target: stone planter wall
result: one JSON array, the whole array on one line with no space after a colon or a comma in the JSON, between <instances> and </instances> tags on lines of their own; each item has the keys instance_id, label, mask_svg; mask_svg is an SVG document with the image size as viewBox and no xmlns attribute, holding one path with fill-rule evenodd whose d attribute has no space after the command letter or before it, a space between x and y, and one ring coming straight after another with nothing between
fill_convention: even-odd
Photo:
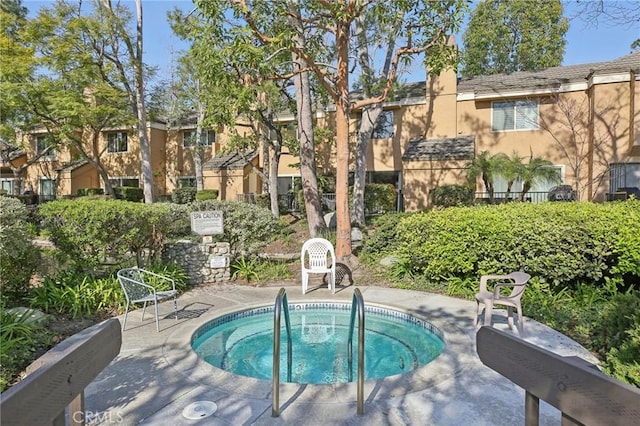
<instances>
[{"instance_id":1,"label":"stone planter wall","mask_svg":"<svg viewBox=\"0 0 640 426\"><path fill-rule=\"evenodd\" d=\"M190 284L198 284L226 282L230 280L230 243L222 242L200 243L184 240L171 243L165 244L162 255L163 261L176 263L182 266L184 270L189 276L189 280ZM220 265L224 262L225 267Z\"/></svg>"}]
</instances>

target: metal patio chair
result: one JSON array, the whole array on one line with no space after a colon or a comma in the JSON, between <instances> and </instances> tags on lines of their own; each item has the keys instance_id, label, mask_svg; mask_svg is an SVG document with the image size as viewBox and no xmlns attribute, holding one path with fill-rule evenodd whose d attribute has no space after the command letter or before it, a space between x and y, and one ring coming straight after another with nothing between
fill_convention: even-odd
<instances>
[{"instance_id":1,"label":"metal patio chair","mask_svg":"<svg viewBox=\"0 0 640 426\"><path fill-rule=\"evenodd\" d=\"M158 302L167 299L173 298L176 322L178 318L177 313L177 307L175 281L168 277L140 268L127 268L117 271L117 277L124 292L127 304L122 329L124 331L126 324L128 312L130 304L143 303L142 320L144 320L144 315L147 303L153 302L155 311L155 318L157 331L159 331ZM165 281L171 284L172 290L158 291L156 287L150 283L156 281Z\"/></svg>"},{"instance_id":2,"label":"metal patio chair","mask_svg":"<svg viewBox=\"0 0 640 426\"><path fill-rule=\"evenodd\" d=\"M302 291L305 295L308 288L309 274L323 274L328 275L328 287L335 295L336 271L336 259L334 249L331 242L322 238L313 238L306 241L303 245L301 252L302 284Z\"/></svg>"},{"instance_id":3,"label":"metal patio chair","mask_svg":"<svg viewBox=\"0 0 640 426\"><path fill-rule=\"evenodd\" d=\"M514 326L513 313L513 309L516 309L518 314L518 329L522 335L524 331L521 298L531 275L519 271L504 275L485 275L480 278L480 291L476 295L477 308L473 326L477 325L480 312L480 304L485 304L484 321L484 325L491 326L492 322L493 305L503 305L507 307L508 315L508 323L511 330ZM504 295L500 293L501 289L506 287L512 287L510 294ZM488 285L490 281L496 281L493 286L493 290L489 292Z\"/></svg>"}]
</instances>

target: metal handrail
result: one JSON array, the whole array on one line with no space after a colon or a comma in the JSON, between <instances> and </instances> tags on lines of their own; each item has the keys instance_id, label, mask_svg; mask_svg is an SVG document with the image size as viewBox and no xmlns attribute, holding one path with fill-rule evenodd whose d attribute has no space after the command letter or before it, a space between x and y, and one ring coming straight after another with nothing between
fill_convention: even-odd
<instances>
[{"instance_id":1,"label":"metal handrail","mask_svg":"<svg viewBox=\"0 0 640 426\"><path fill-rule=\"evenodd\" d=\"M291 383L292 371L292 349L291 326L289 313L287 296L285 288L281 288L275 300L274 313L274 336L273 349L272 398L272 417L279 417L279 388L280 382L279 378L280 368L280 323L282 310L284 310L285 318L285 324L287 335L287 381Z\"/></svg>"},{"instance_id":2,"label":"metal handrail","mask_svg":"<svg viewBox=\"0 0 640 426\"><path fill-rule=\"evenodd\" d=\"M365 328L365 314L364 301L360 290L356 288L352 300L348 345L348 373L349 381L353 380L352 373L353 353L353 334L354 330L356 307L358 314L358 354L357 377L357 414L361 416L364 412L364 350Z\"/></svg>"}]
</instances>

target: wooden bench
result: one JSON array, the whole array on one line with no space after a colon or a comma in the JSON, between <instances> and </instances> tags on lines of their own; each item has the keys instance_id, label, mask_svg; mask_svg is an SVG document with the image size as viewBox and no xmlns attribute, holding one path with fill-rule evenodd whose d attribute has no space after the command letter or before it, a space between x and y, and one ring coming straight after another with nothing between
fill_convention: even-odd
<instances>
[{"instance_id":1,"label":"wooden bench","mask_svg":"<svg viewBox=\"0 0 640 426\"><path fill-rule=\"evenodd\" d=\"M28 375L21 381L1 394L0 409L0 422L3 426L42 425L85 425L84 389L119 353L122 340L120 324L117 319L113 318L88 328L63 341L31 364L27 370Z\"/></svg>"},{"instance_id":2,"label":"wooden bench","mask_svg":"<svg viewBox=\"0 0 640 426\"><path fill-rule=\"evenodd\" d=\"M476 339L477 353L483 363L525 390L525 426L539 425L539 400L542 399L562 412L562 426L577 425L627 426L640 424L640 389L621 382L604 374L594 365L576 357L563 357L496 329L484 325L477 333Z\"/></svg>"}]
</instances>

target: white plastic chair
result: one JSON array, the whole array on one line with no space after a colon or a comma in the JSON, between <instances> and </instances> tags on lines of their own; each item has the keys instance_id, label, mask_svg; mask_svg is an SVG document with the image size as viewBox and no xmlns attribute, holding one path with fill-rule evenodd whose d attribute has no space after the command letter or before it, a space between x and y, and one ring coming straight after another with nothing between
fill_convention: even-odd
<instances>
[{"instance_id":1,"label":"white plastic chair","mask_svg":"<svg viewBox=\"0 0 640 426\"><path fill-rule=\"evenodd\" d=\"M302 292L306 295L310 274L329 274L328 287L335 295L336 269L336 259L334 249L331 242L322 238L313 238L306 241L303 245L301 252L302 284Z\"/></svg>"},{"instance_id":2,"label":"white plastic chair","mask_svg":"<svg viewBox=\"0 0 640 426\"><path fill-rule=\"evenodd\" d=\"M143 303L142 320L144 320L144 314L148 302L153 302L155 309L156 330L159 332L158 302L173 297L175 314L177 321L177 307L175 281L168 277L140 268L127 268L118 271L117 276L125 295L126 301L127 302L122 329L124 331L128 315L129 305L135 303ZM172 290L162 291L157 291L155 287L145 282L145 275L147 278L154 277L153 280L159 280L166 281L171 283Z\"/></svg>"},{"instance_id":3,"label":"white plastic chair","mask_svg":"<svg viewBox=\"0 0 640 426\"><path fill-rule=\"evenodd\" d=\"M525 288L531 276L526 273L519 271L504 275L485 275L481 277L480 284L480 292L476 294L477 309L474 321L474 327L478 322L478 317L480 313L480 303L485 304L484 325L489 326L492 324L493 305L503 305L507 307L508 315L508 323L511 330L514 326L513 315L513 309L516 308L518 315L518 329L522 335L524 331L521 298L524 293ZM503 287L514 287L509 295L503 295L499 293ZM494 284L493 291L488 291L488 283L491 281L499 281Z\"/></svg>"}]
</instances>

